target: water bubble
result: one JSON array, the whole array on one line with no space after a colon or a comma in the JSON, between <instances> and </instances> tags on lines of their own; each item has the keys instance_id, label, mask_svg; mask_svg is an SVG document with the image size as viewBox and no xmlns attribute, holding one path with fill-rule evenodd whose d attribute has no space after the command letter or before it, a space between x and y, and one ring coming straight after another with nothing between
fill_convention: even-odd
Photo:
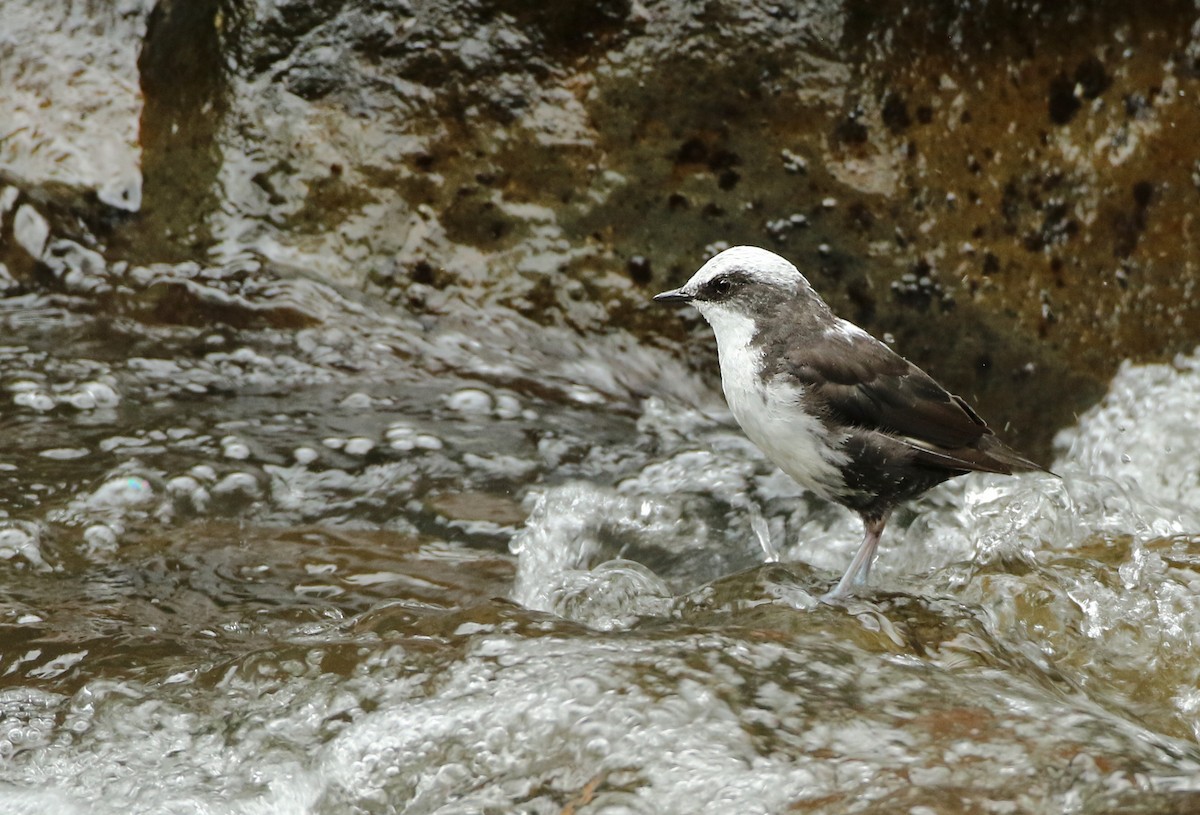
<instances>
[{"instance_id":1,"label":"water bubble","mask_svg":"<svg viewBox=\"0 0 1200 815\"><path fill-rule=\"evenodd\" d=\"M118 393L109 385L100 381L87 382L80 386L80 392L88 394L96 407L103 408L113 407L120 403L121 399Z\"/></svg>"},{"instance_id":2,"label":"water bubble","mask_svg":"<svg viewBox=\"0 0 1200 815\"><path fill-rule=\"evenodd\" d=\"M428 450L438 450L442 449L444 445L441 439L433 435L423 433L416 435L413 441L416 447Z\"/></svg>"},{"instance_id":3,"label":"water bubble","mask_svg":"<svg viewBox=\"0 0 1200 815\"><path fill-rule=\"evenodd\" d=\"M25 249L34 259L41 259L50 235L50 227L44 217L28 204L22 204L17 210L13 220L13 236L18 245Z\"/></svg>"},{"instance_id":4,"label":"water bubble","mask_svg":"<svg viewBox=\"0 0 1200 815\"><path fill-rule=\"evenodd\" d=\"M109 479L83 501L89 511L99 511L138 507L143 507L153 501L154 495L152 486L146 479L136 476L123 475Z\"/></svg>"},{"instance_id":5,"label":"water bubble","mask_svg":"<svg viewBox=\"0 0 1200 815\"><path fill-rule=\"evenodd\" d=\"M40 451L40 457L56 460L71 460L86 457L91 452L84 448L57 448Z\"/></svg>"},{"instance_id":6,"label":"water bubble","mask_svg":"<svg viewBox=\"0 0 1200 815\"><path fill-rule=\"evenodd\" d=\"M446 399L446 406L453 411L465 414L488 414L493 410L493 397L487 392L477 388L463 388L450 395Z\"/></svg>"},{"instance_id":7,"label":"water bubble","mask_svg":"<svg viewBox=\"0 0 1200 815\"><path fill-rule=\"evenodd\" d=\"M28 407L39 412L47 412L53 410L57 405L57 401L48 393L39 389L27 389L14 393L13 402L21 406Z\"/></svg>"},{"instance_id":8,"label":"water bubble","mask_svg":"<svg viewBox=\"0 0 1200 815\"><path fill-rule=\"evenodd\" d=\"M249 473L243 472L233 472L221 479L212 489L212 493L216 496L227 497L235 495L240 495L250 497L256 497L261 494L261 489L257 479Z\"/></svg>"},{"instance_id":9,"label":"water bubble","mask_svg":"<svg viewBox=\"0 0 1200 815\"><path fill-rule=\"evenodd\" d=\"M201 513L205 511L210 501L210 493L195 477L188 475L174 477L168 480L165 486L165 490L176 502L178 508L185 511Z\"/></svg>"},{"instance_id":10,"label":"water bubble","mask_svg":"<svg viewBox=\"0 0 1200 815\"><path fill-rule=\"evenodd\" d=\"M201 482L212 482L216 480L217 475L215 470L211 465L205 464L200 464L192 467L188 470L188 474Z\"/></svg>"},{"instance_id":11,"label":"water bubble","mask_svg":"<svg viewBox=\"0 0 1200 815\"><path fill-rule=\"evenodd\" d=\"M0 522L0 559L11 560L18 557L38 568L49 568L41 553L41 528L35 524L27 521L8 520Z\"/></svg>"},{"instance_id":12,"label":"water bubble","mask_svg":"<svg viewBox=\"0 0 1200 815\"><path fill-rule=\"evenodd\" d=\"M363 437L354 437L347 440L343 448L345 453L356 456L363 456L370 452L375 446L375 442L369 438Z\"/></svg>"},{"instance_id":13,"label":"water bubble","mask_svg":"<svg viewBox=\"0 0 1200 815\"><path fill-rule=\"evenodd\" d=\"M110 386L103 382L95 381L83 383L61 395L58 400L75 408L83 411L116 406L120 402L120 398Z\"/></svg>"},{"instance_id":14,"label":"water bubble","mask_svg":"<svg viewBox=\"0 0 1200 815\"><path fill-rule=\"evenodd\" d=\"M238 438L233 436L227 436L221 439L222 453L226 458L240 461L249 458L251 454L249 446Z\"/></svg>"},{"instance_id":15,"label":"water bubble","mask_svg":"<svg viewBox=\"0 0 1200 815\"><path fill-rule=\"evenodd\" d=\"M117 534L108 524L95 524L86 528L83 534L85 554L92 556L107 555L117 551Z\"/></svg>"},{"instance_id":16,"label":"water bubble","mask_svg":"<svg viewBox=\"0 0 1200 815\"><path fill-rule=\"evenodd\" d=\"M519 417L522 412L521 402L514 396L510 394L501 394L496 398L495 407L495 415L500 418L507 419L511 419Z\"/></svg>"},{"instance_id":17,"label":"water bubble","mask_svg":"<svg viewBox=\"0 0 1200 815\"><path fill-rule=\"evenodd\" d=\"M340 407L348 409L361 410L365 410L372 407L374 400L368 394L360 392L356 392L349 395L340 403Z\"/></svg>"},{"instance_id":18,"label":"water bubble","mask_svg":"<svg viewBox=\"0 0 1200 815\"><path fill-rule=\"evenodd\" d=\"M293 458L299 465L306 465L311 463L319 458L319 454L314 448L306 446L302 446L293 450Z\"/></svg>"}]
</instances>

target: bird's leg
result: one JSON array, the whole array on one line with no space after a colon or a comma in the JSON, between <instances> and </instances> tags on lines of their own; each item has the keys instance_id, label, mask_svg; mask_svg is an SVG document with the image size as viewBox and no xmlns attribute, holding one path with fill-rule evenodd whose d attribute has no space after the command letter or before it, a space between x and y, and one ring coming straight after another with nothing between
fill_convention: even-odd
<instances>
[{"instance_id":1,"label":"bird's leg","mask_svg":"<svg viewBox=\"0 0 1200 815\"><path fill-rule=\"evenodd\" d=\"M821 599L840 600L850 596L852 590L866 585L879 542L888 518L886 513L883 517L871 520L864 520L865 532L864 539L854 558L835 588Z\"/></svg>"}]
</instances>

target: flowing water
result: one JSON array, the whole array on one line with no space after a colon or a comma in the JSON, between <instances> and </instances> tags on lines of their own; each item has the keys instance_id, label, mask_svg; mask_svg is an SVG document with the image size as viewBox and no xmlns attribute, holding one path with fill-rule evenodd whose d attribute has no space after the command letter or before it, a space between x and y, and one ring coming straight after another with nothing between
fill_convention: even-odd
<instances>
[{"instance_id":1,"label":"flowing water","mask_svg":"<svg viewBox=\"0 0 1200 815\"><path fill-rule=\"evenodd\" d=\"M1054 475L959 478L897 514L885 538L873 590L843 608L817 603L859 543L857 518L804 496L737 433L714 390L681 367L671 349L651 347L622 332L588 333L532 325L514 313L465 301L431 324L304 280L275 279L250 262L217 270L84 266L77 256L60 269L63 291L0 299L4 448L0 475L0 812L11 813L314 813L1188 812L1200 806L1200 468L1200 355L1165 365L1122 368L1105 401L1060 435Z\"/></svg>"},{"instance_id":2,"label":"flowing water","mask_svg":"<svg viewBox=\"0 0 1200 815\"><path fill-rule=\"evenodd\" d=\"M1077 369L1117 347L1148 355L1195 334L1191 144L1199 47L1190 5L1140 16L1113 5L1093 20L1081 6L962 3L883 14L867 4L681 4L73 2L0 1L0 660L0 815L167 815L871 813L881 814L1200 813L1200 354L1118 372L1106 399L1059 435L1052 475L967 476L894 514L868 591L841 608L819 603L860 542L858 518L803 494L735 429L711 377L713 341L694 316L653 310L650 283L693 269L695 247L744 234L817 261L822 280L881 325L917 308L962 342L959 373L987 362L992 398L1009 399L998 372L1026 367L1078 397L1104 375ZM1046 410L1044 428L1085 399L1043 405L1033 388L1016 400ZM1046 335L1032 346L1009 327L1014 321ZM706 379L681 362L688 352L711 365Z\"/></svg>"}]
</instances>

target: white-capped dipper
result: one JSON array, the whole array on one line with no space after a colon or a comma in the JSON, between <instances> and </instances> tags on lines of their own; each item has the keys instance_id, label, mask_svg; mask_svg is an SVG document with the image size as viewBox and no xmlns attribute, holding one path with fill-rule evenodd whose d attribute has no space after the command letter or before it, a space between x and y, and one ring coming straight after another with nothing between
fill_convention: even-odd
<instances>
[{"instance_id":1,"label":"white-capped dipper","mask_svg":"<svg viewBox=\"0 0 1200 815\"><path fill-rule=\"evenodd\" d=\"M836 316L792 263L769 251L749 245L727 249L706 262L683 287L654 296L656 302L693 304L712 327L717 343L723 390L732 414L748 437L782 470L813 493L858 512L866 528L863 543L839 583L825 598L838 601L865 584L886 522L894 507L951 478L974 470L1006 474L1044 469L1003 444L964 400L946 391L927 374L857 326Z\"/></svg>"}]
</instances>

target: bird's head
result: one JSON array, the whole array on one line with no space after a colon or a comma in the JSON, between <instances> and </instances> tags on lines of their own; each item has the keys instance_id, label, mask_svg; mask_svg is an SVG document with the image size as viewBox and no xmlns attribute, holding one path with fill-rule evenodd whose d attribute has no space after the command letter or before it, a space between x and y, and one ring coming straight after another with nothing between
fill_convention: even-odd
<instances>
[{"instance_id":1,"label":"bird's head","mask_svg":"<svg viewBox=\"0 0 1200 815\"><path fill-rule=\"evenodd\" d=\"M742 327L748 319L753 326L764 318L768 318L784 304L794 304L802 309L807 302L819 309L828 309L804 277L793 264L775 253L754 246L736 246L721 252L709 260L680 288L658 294L652 299L665 303L684 303L693 305L712 326L720 343L723 331Z\"/></svg>"}]
</instances>

